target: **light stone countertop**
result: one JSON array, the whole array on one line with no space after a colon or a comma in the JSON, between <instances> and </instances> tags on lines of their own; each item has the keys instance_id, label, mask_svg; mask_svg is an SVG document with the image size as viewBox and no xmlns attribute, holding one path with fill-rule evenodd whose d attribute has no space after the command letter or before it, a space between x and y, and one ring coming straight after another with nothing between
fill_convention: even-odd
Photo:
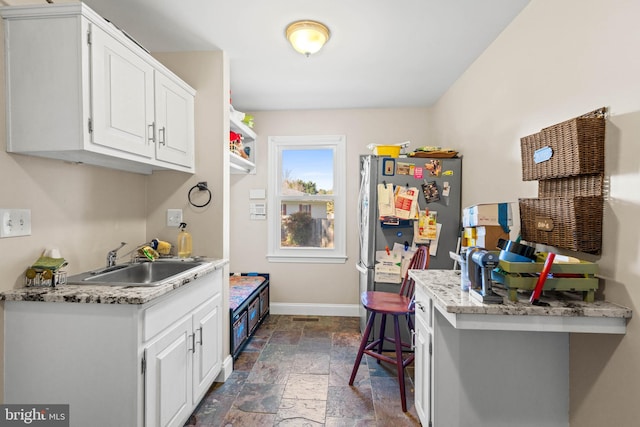
<instances>
[{"instance_id":1,"label":"light stone countertop","mask_svg":"<svg viewBox=\"0 0 640 427\"><path fill-rule=\"evenodd\" d=\"M627 319L632 317L632 309L604 301L596 301L592 303L583 302L576 294L564 292L546 292L549 295L554 297L542 296L541 301L549 303L549 306L537 306L529 303L529 293L519 293L519 302L508 301L506 289L494 287L494 291L503 297L503 304L484 304L470 297L468 292L462 292L460 284L460 271L446 270L410 270L410 276L414 278L417 286L422 287L433 300L435 305L442 312L454 314L479 314L517 316L551 316L574 317L611 318L623 318Z\"/></svg>"},{"instance_id":2,"label":"light stone countertop","mask_svg":"<svg viewBox=\"0 0 640 427\"><path fill-rule=\"evenodd\" d=\"M59 285L55 287L47 287L37 286L21 288L0 292L0 301L21 301L44 302L118 304L145 304L191 282L201 276L223 267L229 261L222 259L217 260L211 260L185 274L178 275L173 279L157 286L138 287L91 285Z\"/></svg>"}]
</instances>

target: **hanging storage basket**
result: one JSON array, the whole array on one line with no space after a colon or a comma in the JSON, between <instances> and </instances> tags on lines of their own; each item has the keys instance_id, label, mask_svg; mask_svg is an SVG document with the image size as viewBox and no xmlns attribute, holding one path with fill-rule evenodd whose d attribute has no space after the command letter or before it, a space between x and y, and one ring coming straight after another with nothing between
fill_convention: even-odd
<instances>
[{"instance_id":1,"label":"hanging storage basket","mask_svg":"<svg viewBox=\"0 0 640 427\"><path fill-rule=\"evenodd\" d=\"M571 177L542 180L538 181L538 198L555 197L580 196L603 196L604 188L604 178L603 174L593 174L591 175L582 175Z\"/></svg>"},{"instance_id":2,"label":"hanging storage basket","mask_svg":"<svg viewBox=\"0 0 640 427\"><path fill-rule=\"evenodd\" d=\"M545 128L541 132L521 138L522 179L526 181L574 176L584 174L595 174L604 172L604 147L605 119L601 117L595 118L579 117Z\"/></svg>"},{"instance_id":3,"label":"hanging storage basket","mask_svg":"<svg viewBox=\"0 0 640 427\"><path fill-rule=\"evenodd\" d=\"M534 199L519 199L522 238L529 242L534 242L579 252L599 254L601 249L602 234L603 200L602 196L550 197Z\"/></svg>"}]
</instances>

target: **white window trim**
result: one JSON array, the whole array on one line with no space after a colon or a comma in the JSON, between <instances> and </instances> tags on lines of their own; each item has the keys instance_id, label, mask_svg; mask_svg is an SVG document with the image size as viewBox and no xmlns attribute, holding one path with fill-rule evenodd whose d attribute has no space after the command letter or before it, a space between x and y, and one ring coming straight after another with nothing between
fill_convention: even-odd
<instances>
[{"instance_id":1,"label":"white window trim","mask_svg":"<svg viewBox=\"0 0 640 427\"><path fill-rule=\"evenodd\" d=\"M302 263L345 263L347 259L346 250L346 137L342 135L323 135L319 136L269 136L268 141L268 170L273 172L269 173L268 186L268 244L267 259L271 262ZM330 147L334 149L334 193L331 197L335 200L334 207L334 248L280 248L280 205L277 198L281 167L280 163L281 159L280 153L282 149L295 147L316 148L326 148Z\"/></svg>"}]
</instances>

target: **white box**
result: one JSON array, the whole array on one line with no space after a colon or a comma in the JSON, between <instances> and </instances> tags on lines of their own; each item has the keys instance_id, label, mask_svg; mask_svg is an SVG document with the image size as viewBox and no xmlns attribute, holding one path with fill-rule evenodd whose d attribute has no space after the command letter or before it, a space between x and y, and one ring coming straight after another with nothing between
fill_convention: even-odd
<instances>
[{"instance_id":1,"label":"white box","mask_svg":"<svg viewBox=\"0 0 640 427\"><path fill-rule=\"evenodd\" d=\"M511 204L509 203L493 203L491 204L480 204L471 206L463 209L463 227L490 226L500 225L507 229L513 224Z\"/></svg>"}]
</instances>

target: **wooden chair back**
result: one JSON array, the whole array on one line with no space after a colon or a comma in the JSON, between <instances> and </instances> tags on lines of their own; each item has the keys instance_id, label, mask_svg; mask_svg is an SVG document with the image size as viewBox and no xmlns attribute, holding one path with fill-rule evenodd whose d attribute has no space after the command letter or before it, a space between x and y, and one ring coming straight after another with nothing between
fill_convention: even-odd
<instances>
[{"instance_id":1,"label":"wooden chair back","mask_svg":"<svg viewBox=\"0 0 640 427\"><path fill-rule=\"evenodd\" d=\"M419 270L427 269L430 261L429 248L428 246L419 246L418 248L412 257L409 264L408 269L421 269ZM414 279L409 277L408 271L407 270L403 279L399 293L400 294L412 299L415 289L415 284Z\"/></svg>"}]
</instances>

